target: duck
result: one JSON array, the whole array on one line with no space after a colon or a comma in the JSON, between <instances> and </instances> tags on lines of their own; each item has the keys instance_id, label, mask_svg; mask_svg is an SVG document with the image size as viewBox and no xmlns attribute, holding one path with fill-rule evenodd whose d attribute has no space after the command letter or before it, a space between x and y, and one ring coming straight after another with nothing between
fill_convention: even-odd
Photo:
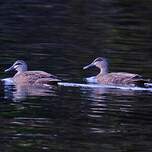
<instances>
[{"instance_id":1,"label":"duck","mask_svg":"<svg viewBox=\"0 0 152 152\"><path fill-rule=\"evenodd\" d=\"M109 72L107 59L103 57L99 57L97 58L90 64L82 68L84 69L84 70L89 68L93 66L94 66L100 69L100 71L98 75L96 77L97 83L99 83L105 85L109 85L122 86L139 87L146 87L146 83L150 83L151 81L150 79L146 79L141 76L142 75L132 73L122 72Z\"/></svg>"},{"instance_id":2,"label":"duck","mask_svg":"<svg viewBox=\"0 0 152 152\"><path fill-rule=\"evenodd\" d=\"M12 77L13 84L14 83L16 86L17 84L24 85L30 85L34 86L37 85L42 86L46 84L48 85L52 85L56 84L61 81L61 80L57 78L57 76L51 74L43 71L28 71L28 67L25 61L21 60L17 60L11 67L5 70L5 72L8 72L14 70L18 72Z\"/></svg>"}]
</instances>

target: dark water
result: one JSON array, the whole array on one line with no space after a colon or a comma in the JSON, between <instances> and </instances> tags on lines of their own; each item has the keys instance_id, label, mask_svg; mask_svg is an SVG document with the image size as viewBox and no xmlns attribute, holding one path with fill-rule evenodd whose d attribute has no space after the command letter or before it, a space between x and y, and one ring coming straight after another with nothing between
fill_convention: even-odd
<instances>
[{"instance_id":1,"label":"dark water","mask_svg":"<svg viewBox=\"0 0 152 152\"><path fill-rule=\"evenodd\" d=\"M102 56L109 58L110 68L111 71L124 71L142 74L146 77L152 77L152 54L151 50L152 46L152 1L132 0L93 0L77 0L65 1L59 0L43 1L38 0L16 1L12 1L0 2L0 78L3 79L12 75L2 72L8 67L17 59L24 59L30 65L29 69L40 69L54 74L60 77L65 83L85 84L84 77L91 76L97 73L98 70L93 69L83 72L82 67L91 62L95 57ZM96 152L100 151L107 152L127 152L152 151L152 92L144 90L128 90L109 88L91 87L83 85L63 85L47 90L20 89L15 90L6 86L1 88L0 95L0 151L8 152L17 151L58 151Z\"/></svg>"}]
</instances>

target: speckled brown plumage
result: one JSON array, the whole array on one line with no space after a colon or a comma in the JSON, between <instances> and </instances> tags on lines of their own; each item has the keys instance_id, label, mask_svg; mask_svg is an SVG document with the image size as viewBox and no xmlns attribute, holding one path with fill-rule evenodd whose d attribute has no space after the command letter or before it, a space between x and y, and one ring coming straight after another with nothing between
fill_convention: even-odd
<instances>
[{"instance_id":1,"label":"speckled brown plumage","mask_svg":"<svg viewBox=\"0 0 152 152\"><path fill-rule=\"evenodd\" d=\"M118 85L123 86L121 85L126 86L139 86L143 87L145 85L143 84L150 81L147 79L143 79L142 76L141 76L137 74L126 73L122 72L117 72L119 73L110 73L103 75L97 75L97 81L100 83L108 85Z\"/></svg>"},{"instance_id":2,"label":"speckled brown plumage","mask_svg":"<svg viewBox=\"0 0 152 152\"><path fill-rule=\"evenodd\" d=\"M14 82L16 83L20 83L24 84L22 83L31 84L53 84L55 81L56 83L60 81L61 80L57 79L57 77L53 75L43 71L26 71L19 74L16 74L13 78Z\"/></svg>"}]
</instances>

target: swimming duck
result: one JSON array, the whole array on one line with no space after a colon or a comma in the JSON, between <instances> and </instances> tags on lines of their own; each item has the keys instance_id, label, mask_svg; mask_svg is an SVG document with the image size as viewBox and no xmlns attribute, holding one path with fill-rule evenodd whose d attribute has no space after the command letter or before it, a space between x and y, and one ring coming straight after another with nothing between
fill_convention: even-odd
<instances>
[{"instance_id":1,"label":"swimming duck","mask_svg":"<svg viewBox=\"0 0 152 152\"><path fill-rule=\"evenodd\" d=\"M86 69L90 67L95 66L100 69L100 73L96 76L97 82L102 83L100 84L111 85L128 86L138 86L145 87L145 83L147 83L151 81L148 79L144 79L141 75L137 74L135 74L124 72L115 72L109 73L108 68L108 63L106 59L101 57L96 58L91 64L90 64L84 67L83 69Z\"/></svg>"},{"instance_id":2,"label":"swimming duck","mask_svg":"<svg viewBox=\"0 0 152 152\"><path fill-rule=\"evenodd\" d=\"M22 60L17 60L11 67L5 70L5 72L12 71L12 70L16 70L17 72L12 79L14 83L14 84L31 85L41 85L48 84L52 85L53 84L58 84L56 83L62 80L60 80L55 76L49 73L42 71L28 71L27 64Z\"/></svg>"}]
</instances>

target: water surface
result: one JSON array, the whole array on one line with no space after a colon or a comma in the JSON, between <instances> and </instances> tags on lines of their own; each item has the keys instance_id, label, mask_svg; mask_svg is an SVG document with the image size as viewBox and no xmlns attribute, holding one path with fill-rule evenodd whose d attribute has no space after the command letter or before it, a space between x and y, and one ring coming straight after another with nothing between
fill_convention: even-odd
<instances>
[{"instance_id":1,"label":"water surface","mask_svg":"<svg viewBox=\"0 0 152 152\"><path fill-rule=\"evenodd\" d=\"M140 151L152 151L152 117L151 90L135 89L125 89L94 86L84 81L85 77L96 75L99 70L93 69L83 71L82 67L88 64L96 57L101 56L107 57L110 65L110 71L120 71L138 73L146 77L151 78L152 70L152 55L151 51L152 45L151 39L152 13L152 1L130 0L125 1L97 0L92 1L78 0L67 1L55 0L50 1L44 0L43 2L38 0L18 1L15 0L10 2L2 2L0 6L0 54L0 79L11 77L15 73L4 73L3 71L11 65L16 59L24 59L28 64L30 70L43 70L54 74L63 79L62 84L49 90L43 89L34 90L25 88L17 90L13 87L6 86L1 88L0 93L0 118L1 122L0 127L0 151L36 151L65 151L94 152L101 151L105 152Z\"/></svg>"}]
</instances>

